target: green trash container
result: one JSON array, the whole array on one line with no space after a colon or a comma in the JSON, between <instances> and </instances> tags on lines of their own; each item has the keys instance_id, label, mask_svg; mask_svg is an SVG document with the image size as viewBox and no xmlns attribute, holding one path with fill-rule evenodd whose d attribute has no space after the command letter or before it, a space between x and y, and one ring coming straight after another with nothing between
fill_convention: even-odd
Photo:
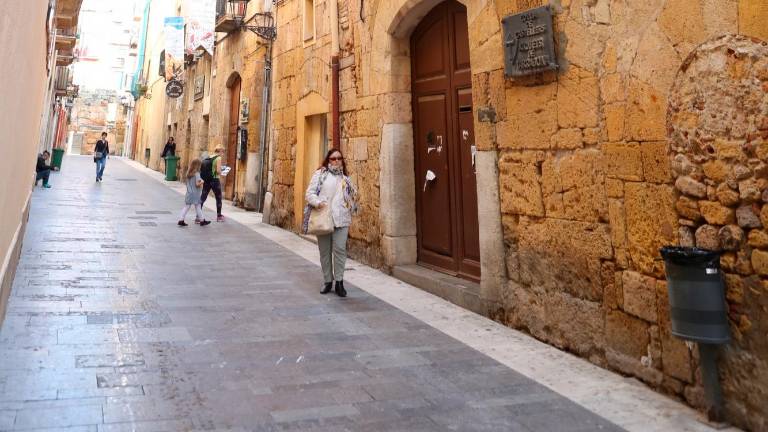
<instances>
[{"instance_id":1,"label":"green trash container","mask_svg":"<svg viewBox=\"0 0 768 432\"><path fill-rule=\"evenodd\" d=\"M173 181L177 180L176 174L179 157L175 156L165 156L166 170L166 174L165 181Z\"/></svg>"},{"instance_id":2,"label":"green trash container","mask_svg":"<svg viewBox=\"0 0 768 432\"><path fill-rule=\"evenodd\" d=\"M62 165L64 152L65 152L64 149L60 148L54 148L53 151L52 160L51 165L54 170L59 171L60 171Z\"/></svg>"}]
</instances>

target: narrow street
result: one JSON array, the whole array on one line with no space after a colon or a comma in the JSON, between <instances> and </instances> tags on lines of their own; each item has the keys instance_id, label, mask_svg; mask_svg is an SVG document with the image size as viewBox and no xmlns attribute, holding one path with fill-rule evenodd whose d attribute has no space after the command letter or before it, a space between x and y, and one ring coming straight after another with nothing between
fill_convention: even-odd
<instances>
[{"instance_id":1,"label":"narrow street","mask_svg":"<svg viewBox=\"0 0 768 432\"><path fill-rule=\"evenodd\" d=\"M307 260L232 220L205 227L176 227L177 212L183 201L181 196L115 157L108 162L103 184L94 183L93 164L89 157L67 157L62 172L52 177L53 189L35 189L29 225L5 323L0 338L0 430L133 431L226 430L423 431L461 430L528 431L619 431L618 426L350 284L348 299L318 294L319 269Z\"/></svg>"}]
</instances>

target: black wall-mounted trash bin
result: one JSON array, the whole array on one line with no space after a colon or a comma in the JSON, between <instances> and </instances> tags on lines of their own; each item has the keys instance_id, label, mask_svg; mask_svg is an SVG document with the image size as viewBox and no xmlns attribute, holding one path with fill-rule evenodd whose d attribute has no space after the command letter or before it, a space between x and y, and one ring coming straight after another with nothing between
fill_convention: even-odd
<instances>
[{"instance_id":1,"label":"black wall-mounted trash bin","mask_svg":"<svg viewBox=\"0 0 768 432\"><path fill-rule=\"evenodd\" d=\"M672 334L682 339L698 342L700 358L699 362L707 405L707 416L710 421L721 422L723 418L723 400L717 363L718 345L728 343L730 339L729 323L727 315L724 280L720 268L720 253L703 249L674 246L668 246L659 250L665 262L669 297Z\"/></svg>"},{"instance_id":2,"label":"black wall-mounted trash bin","mask_svg":"<svg viewBox=\"0 0 768 432\"><path fill-rule=\"evenodd\" d=\"M718 252L695 248L670 246L660 249L665 262L669 296L672 334L683 339L708 344L724 344L730 342L730 334L726 308L724 283L719 261L720 256Z\"/></svg>"}]
</instances>

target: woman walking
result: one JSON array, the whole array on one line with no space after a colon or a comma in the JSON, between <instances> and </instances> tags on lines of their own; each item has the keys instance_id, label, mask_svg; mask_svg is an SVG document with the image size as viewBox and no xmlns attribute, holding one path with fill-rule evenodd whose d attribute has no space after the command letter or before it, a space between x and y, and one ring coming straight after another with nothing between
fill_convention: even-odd
<instances>
[{"instance_id":1,"label":"woman walking","mask_svg":"<svg viewBox=\"0 0 768 432\"><path fill-rule=\"evenodd\" d=\"M322 165L314 174L305 195L308 205L305 209L303 231L307 232L311 208L322 209L329 207L333 223L333 232L317 236L321 264L324 280L324 286L320 294L326 294L330 292L335 280L335 292L340 297L346 297L347 293L344 287L343 279L347 254L347 243L349 228L353 214L357 211L356 201L357 197L357 190L349 177L343 155L340 150L332 149L327 154Z\"/></svg>"},{"instance_id":2,"label":"woman walking","mask_svg":"<svg viewBox=\"0 0 768 432\"><path fill-rule=\"evenodd\" d=\"M185 205L180 214L178 225L184 227L189 225L184 221L188 212L193 206L195 209L197 220L200 220L200 226L205 226L210 224L211 222L204 219L201 201L201 194L203 183L200 173L201 163L201 159L194 159L191 162L186 174L186 184L187 190L185 198Z\"/></svg>"}]
</instances>

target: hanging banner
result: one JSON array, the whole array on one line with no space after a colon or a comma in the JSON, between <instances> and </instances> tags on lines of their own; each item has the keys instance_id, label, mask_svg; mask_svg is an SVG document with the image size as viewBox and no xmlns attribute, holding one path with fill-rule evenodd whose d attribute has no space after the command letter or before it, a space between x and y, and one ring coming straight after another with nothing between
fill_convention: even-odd
<instances>
[{"instance_id":1,"label":"hanging banner","mask_svg":"<svg viewBox=\"0 0 768 432\"><path fill-rule=\"evenodd\" d=\"M202 47L211 55L213 55L215 36L216 14L216 0L187 0L188 9L187 18L186 54L193 54L198 48Z\"/></svg>"},{"instance_id":2,"label":"hanging banner","mask_svg":"<svg viewBox=\"0 0 768 432\"><path fill-rule=\"evenodd\" d=\"M166 80L170 80L174 78L176 71L183 69L184 61L184 17L166 17L165 20L165 75Z\"/></svg>"}]
</instances>

